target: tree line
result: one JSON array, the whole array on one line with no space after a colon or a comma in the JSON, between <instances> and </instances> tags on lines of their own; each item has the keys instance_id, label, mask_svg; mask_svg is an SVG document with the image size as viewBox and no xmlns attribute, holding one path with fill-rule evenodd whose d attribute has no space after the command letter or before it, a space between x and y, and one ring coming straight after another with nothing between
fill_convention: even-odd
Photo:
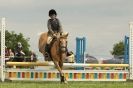
<instances>
[{"instance_id":1,"label":"tree line","mask_svg":"<svg viewBox=\"0 0 133 88\"><path fill-rule=\"evenodd\" d=\"M30 49L29 51L30 44L27 42L31 39L29 38L25 38L23 34L21 33L18 34L13 31L9 32L7 29L5 32L5 43L6 47L12 49L13 53L15 50L15 48L18 42L22 42L21 43L23 47L23 53L24 51L27 56L30 54ZM1 49L1 44L0 46L0 51ZM0 41L1 43L1 39L0 37ZM1 37L1 32L0 35Z\"/></svg>"}]
</instances>

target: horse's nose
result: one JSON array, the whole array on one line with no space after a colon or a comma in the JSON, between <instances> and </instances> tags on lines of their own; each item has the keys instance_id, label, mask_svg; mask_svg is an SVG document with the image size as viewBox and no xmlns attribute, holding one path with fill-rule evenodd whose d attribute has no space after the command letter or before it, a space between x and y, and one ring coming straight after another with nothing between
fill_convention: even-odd
<instances>
[{"instance_id":1,"label":"horse's nose","mask_svg":"<svg viewBox=\"0 0 133 88\"><path fill-rule=\"evenodd\" d=\"M62 46L61 47L61 51L64 52L66 51L66 47Z\"/></svg>"}]
</instances>

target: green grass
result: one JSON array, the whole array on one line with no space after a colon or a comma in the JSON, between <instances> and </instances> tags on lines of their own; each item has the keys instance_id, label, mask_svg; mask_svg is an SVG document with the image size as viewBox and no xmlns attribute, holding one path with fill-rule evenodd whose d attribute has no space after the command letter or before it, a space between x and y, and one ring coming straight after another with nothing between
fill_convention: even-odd
<instances>
[{"instance_id":1,"label":"green grass","mask_svg":"<svg viewBox=\"0 0 133 88\"><path fill-rule=\"evenodd\" d=\"M133 88L133 82L68 82L68 84L60 84L60 82L40 82L36 81L38 82L34 82L18 81L15 81L11 82L3 82L5 83L0 82L0 88Z\"/></svg>"}]
</instances>

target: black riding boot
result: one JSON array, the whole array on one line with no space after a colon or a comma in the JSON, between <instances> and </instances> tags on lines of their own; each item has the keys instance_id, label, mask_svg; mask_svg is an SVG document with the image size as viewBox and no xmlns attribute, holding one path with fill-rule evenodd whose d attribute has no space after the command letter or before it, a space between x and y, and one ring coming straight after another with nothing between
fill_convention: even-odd
<instances>
[{"instance_id":1,"label":"black riding boot","mask_svg":"<svg viewBox=\"0 0 133 88\"><path fill-rule=\"evenodd\" d=\"M66 48L66 53L68 57L69 55L68 56L69 53L68 48Z\"/></svg>"},{"instance_id":2,"label":"black riding boot","mask_svg":"<svg viewBox=\"0 0 133 88\"><path fill-rule=\"evenodd\" d=\"M50 49L50 45L48 44L46 44L45 49L45 59L46 61L50 61L50 55L49 57Z\"/></svg>"},{"instance_id":3,"label":"black riding boot","mask_svg":"<svg viewBox=\"0 0 133 88\"><path fill-rule=\"evenodd\" d=\"M50 49L50 45L48 44L46 44L45 49L45 51L49 53Z\"/></svg>"}]
</instances>

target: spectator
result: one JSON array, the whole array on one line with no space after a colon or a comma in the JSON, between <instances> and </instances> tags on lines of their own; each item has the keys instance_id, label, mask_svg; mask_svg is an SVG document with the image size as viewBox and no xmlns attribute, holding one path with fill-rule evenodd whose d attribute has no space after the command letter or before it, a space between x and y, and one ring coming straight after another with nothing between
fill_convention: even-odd
<instances>
[{"instance_id":1,"label":"spectator","mask_svg":"<svg viewBox=\"0 0 133 88\"><path fill-rule=\"evenodd\" d=\"M5 61L7 62L9 59L9 48L8 50L7 46L5 46Z\"/></svg>"},{"instance_id":2,"label":"spectator","mask_svg":"<svg viewBox=\"0 0 133 88\"><path fill-rule=\"evenodd\" d=\"M18 42L16 47L15 48L15 57L13 61L22 62L25 60L25 56L24 58L25 54L22 49L23 49L22 44L19 42Z\"/></svg>"},{"instance_id":3,"label":"spectator","mask_svg":"<svg viewBox=\"0 0 133 88\"><path fill-rule=\"evenodd\" d=\"M25 54L22 49L23 49L22 44L19 42L18 42L16 47L16 51L15 55L22 56L20 55L24 56Z\"/></svg>"},{"instance_id":4,"label":"spectator","mask_svg":"<svg viewBox=\"0 0 133 88\"><path fill-rule=\"evenodd\" d=\"M10 48L9 51L9 56L10 60L13 60L14 56L14 54Z\"/></svg>"},{"instance_id":5,"label":"spectator","mask_svg":"<svg viewBox=\"0 0 133 88\"><path fill-rule=\"evenodd\" d=\"M31 62L36 62L37 61L37 57L35 53L32 51L31 50L30 59Z\"/></svg>"}]
</instances>

